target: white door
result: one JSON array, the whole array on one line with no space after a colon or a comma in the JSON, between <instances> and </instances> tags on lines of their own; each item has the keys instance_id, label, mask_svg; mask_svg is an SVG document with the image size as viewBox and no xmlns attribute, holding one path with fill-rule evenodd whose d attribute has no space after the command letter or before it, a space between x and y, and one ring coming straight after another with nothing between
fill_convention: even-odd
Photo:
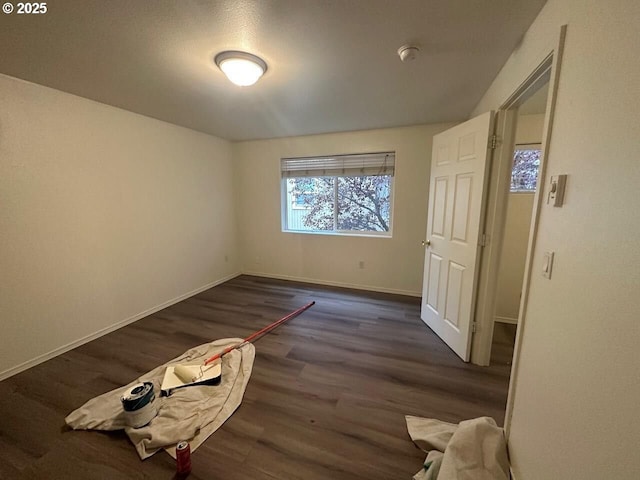
<instances>
[{"instance_id":1,"label":"white door","mask_svg":"<svg viewBox=\"0 0 640 480\"><path fill-rule=\"evenodd\" d=\"M480 250L479 245L483 212L483 203L488 178L490 154L489 141L493 133L494 113L489 112L434 136L430 182L421 314L422 320L465 361L469 361L475 298L475 292Z\"/></svg>"}]
</instances>

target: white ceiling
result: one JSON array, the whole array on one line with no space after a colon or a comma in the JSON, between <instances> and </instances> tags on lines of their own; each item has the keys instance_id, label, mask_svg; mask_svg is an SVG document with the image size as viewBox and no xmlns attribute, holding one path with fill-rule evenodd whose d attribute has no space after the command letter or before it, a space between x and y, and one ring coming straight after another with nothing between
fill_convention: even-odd
<instances>
[{"instance_id":1,"label":"white ceiling","mask_svg":"<svg viewBox=\"0 0 640 480\"><path fill-rule=\"evenodd\" d=\"M546 0L179 0L171 1L91 0L48 1L48 12L43 15L0 15L0 72L231 140L242 140L461 120L466 119ZM263 57L270 68L256 86L243 88L232 85L211 61L216 53L229 49L245 50ZM406 42L418 43L422 50L418 59L408 64L401 63L395 51Z\"/></svg>"}]
</instances>

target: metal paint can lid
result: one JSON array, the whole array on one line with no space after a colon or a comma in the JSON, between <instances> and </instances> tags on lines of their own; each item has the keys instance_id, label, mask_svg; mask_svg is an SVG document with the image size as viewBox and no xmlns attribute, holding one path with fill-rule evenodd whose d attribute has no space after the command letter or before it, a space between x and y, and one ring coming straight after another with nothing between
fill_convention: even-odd
<instances>
[{"instance_id":1,"label":"metal paint can lid","mask_svg":"<svg viewBox=\"0 0 640 480\"><path fill-rule=\"evenodd\" d=\"M149 382L145 382L134 385L121 398L124 410L129 412L138 410L153 402L155 398L153 383Z\"/></svg>"}]
</instances>

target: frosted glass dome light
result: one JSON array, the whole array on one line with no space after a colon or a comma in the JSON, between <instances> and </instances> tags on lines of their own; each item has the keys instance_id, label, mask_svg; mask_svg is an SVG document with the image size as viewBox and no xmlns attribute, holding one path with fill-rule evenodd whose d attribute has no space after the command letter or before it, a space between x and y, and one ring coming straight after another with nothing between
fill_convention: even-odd
<instances>
[{"instance_id":1,"label":"frosted glass dome light","mask_svg":"<svg viewBox=\"0 0 640 480\"><path fill-rule=\"evenodd\" d=\"M256 56L245 52L235 51L224 51L215 56L215 63L227 77L231 82L239 86L249 86L255 84L267 69L267 65L263 60Z\"/></svg>"}]
</instances>

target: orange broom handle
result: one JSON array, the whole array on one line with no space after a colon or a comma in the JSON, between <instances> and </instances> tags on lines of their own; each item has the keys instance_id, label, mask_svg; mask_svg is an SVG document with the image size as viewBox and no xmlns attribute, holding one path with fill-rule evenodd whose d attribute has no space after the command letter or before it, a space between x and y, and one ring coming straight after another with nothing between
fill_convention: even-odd
<instances>
[{"instance_id":1,"label":"orange broom handle","mask_svg":"<svg viewBox=\"0 0 640 480\"><path fill-rule=\"evenodd\" d=\"M214 355L207 359L204 363L205 366L211 363L232 351L245 345L246 344L251 342L258 337L271 331L288 320L297 316L315 304L315 300L308 304L294 311L282 318L270 324L246 338L241 342L226 348L220 353Z\"/></svg>"}]
</instances>

